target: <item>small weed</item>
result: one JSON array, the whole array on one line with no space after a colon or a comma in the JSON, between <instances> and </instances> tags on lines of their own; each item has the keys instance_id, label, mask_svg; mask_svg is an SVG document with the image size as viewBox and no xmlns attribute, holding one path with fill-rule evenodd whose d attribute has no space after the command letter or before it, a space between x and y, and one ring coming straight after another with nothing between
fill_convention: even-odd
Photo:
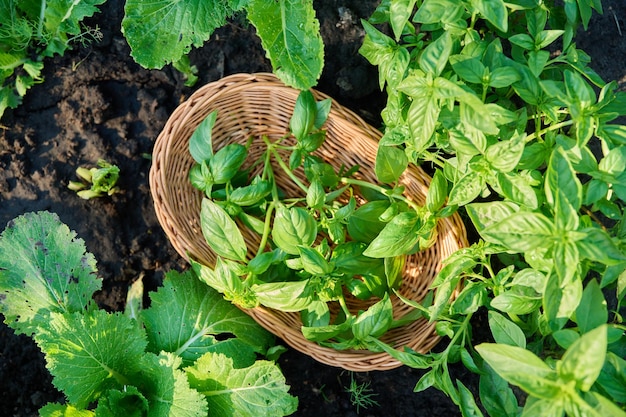
<instances>
[{"instance_id":1,"label":"small weed","mask_svg":"<svg viewBox=\"0 0 626 417\"><path fill-rule=\"evenodd\" d=\"M344 391L350 394L350 400L353 406L355 406L357 414L359 413L361 408L366 409L375 406L379 406L379 403L373 398L379 395L373 392L373 390L370 386L370 381L366 382L360 383L355 380L353 372L351 375L350 385Z\"/></svg>"}]
</instances>

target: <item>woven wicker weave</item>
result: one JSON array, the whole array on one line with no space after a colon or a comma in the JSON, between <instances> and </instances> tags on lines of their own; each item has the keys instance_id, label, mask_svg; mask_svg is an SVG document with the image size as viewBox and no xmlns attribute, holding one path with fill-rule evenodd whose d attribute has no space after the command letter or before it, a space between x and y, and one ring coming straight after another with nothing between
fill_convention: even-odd
<instances>
[{"instance_id":1,"label":"woven wicker weave","mask_svg":"<svg viewBox=\"0 0 626 417\"><path fill-rule=\"evenodd\" d=\"M243 144L251 135L257 138L266 135L275 139L286 134L298 91L285 86L271 74L236 74L202 87L175 110L156 141L150 175L150 183L157 216L169 239L179 254L187 259L191 258L207 265L214 265L216 257L205 242L201 231L199 217L202 193L192 187L188 178L189 169L194 163L188 149L189 138L200 122L213 110L218 110L218 118L213 130L214 149L218 149L228 143L238 142ZM356 177L375 182L374 167L377 145L382 133L368 125L356 115L333 101L330 115L326 124L327 140L317 153L334 167L360 165L361 169ZM245 311L261 325L291 346L323 363L356 371L382 370L394 368L402 364L387 354L364 351L340 351L323 347L304 338L300 330L301 324L299 313L287 313L259 307ZM417 301L422 300L445 258L466 244L465 228L457 215L439 221L437 241L432 247L408 258L401 291L404 296ZM408 325L390 330L382 339L397 348L407 346L419 352L429 351L438 341L433 325L424 320L418 320ZM419 204L424 203L430 178L418 167L411 165L401 179L406 187L406 195ZM394 296L393 300L395 318L401 317L413 310ZM372 303L350 298L346 301L352 311L364 310ZM258 247L259 237L246 229L241 229L249 248ZM277 178L279 185L289 193L301 195L301 191L284 178ZM314 92L317 99L328 98L323 93ZM249 151L254 156L255 146Z\"/></svg>"}]
</instances>

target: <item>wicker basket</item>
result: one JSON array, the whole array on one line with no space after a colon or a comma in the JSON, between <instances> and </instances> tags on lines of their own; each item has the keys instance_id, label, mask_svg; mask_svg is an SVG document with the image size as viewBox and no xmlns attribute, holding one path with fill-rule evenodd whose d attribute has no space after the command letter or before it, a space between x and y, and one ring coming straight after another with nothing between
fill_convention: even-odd
<instances>
[{"instance_id":1,"label":"wicker basket","mask_svg":"<svg viewBox=\"0 0 626 417\"><path fill-rule=\"evenodd\" d=\"M169 239L179 254L187 259L191 258L207 265L214 265L216 257L205 242L200 225L200 206L203 195L190 184L188 173L194 162L188 150L189 138L200 122L213 110L218 110L218 117L213 132L214 149L218 149L228 143L235 142L244 143L251 135L258 139L265 134L271 138L282 137L287 131L298 91L285 86L271 74L236 74L202 87L175 110L156 141L150 175L150 184L157 216ZM368 125L356 115L333 101L331 112L326 124L327 139L317 153L336 168L343 164L348 167L358 164L362 167L356 177L375 182L374 166L377 144L382 134ZM321 346L304 338L300 330L301 324L299 313L288 313L259 307L246 311L262 326L282 339L292 347L323 363L356 371L385 370L397 367L402 364L385 353L375 353L367 351L339 351ZM404 296L417 301L422 300L445 258L466 244L465 228L457 215L439 221L437 242L431 248L409 257L400 291ZM382 339L399 349L406 346L420 352L429 351L439 341L433 325L422 319L402 327L390 330ZM401 179L406 187L406 195L419 204L424 203L430 178L418 167L411 165ZM396 319L413 310L394 296L392 300ZM352 311L364 310L373 303L350 298L346 301ZM242 231L249 248L258 247L259 237L243 227ZM277 178L280 187L301 196L301 191L293 186L286 178ZM328 98L323 93L314 92L317 99ZM255 153L252 145L250 153Z\"/></svg>"}]
</instances>

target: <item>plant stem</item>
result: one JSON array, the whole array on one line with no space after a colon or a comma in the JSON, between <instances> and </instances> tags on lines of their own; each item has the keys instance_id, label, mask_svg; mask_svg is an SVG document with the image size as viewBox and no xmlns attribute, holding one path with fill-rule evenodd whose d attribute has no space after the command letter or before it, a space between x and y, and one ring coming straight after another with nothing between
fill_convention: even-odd
<instances>
[{"instance_id":1,"label":"plant stem","mask_svg":"<svg viewBox=\"0 0 626 417\"><path fill-rule=\"evenodd\" d=\"M345 184L354 185L371 189L385 195L388 195L389 190L385 188L369 182L351 178L343 177L339 180ZM420 211L420 206L403 196L400 195L392 197L407 203L410 207L417 211Z\"/></svg>"},{"instance_id":2,"label":"plant stem","mask_svg":"<svg viewBox=\"0 0 626 417\"><path fill-rule=\"evenodd\" d=\"M260 254L266 246L269 235L271 228L271 216L275 206L275 202L271 202L268 207L267 212L265 216L264 228L262 237L257 250L256 255Z\"/></svg>"},{"instance_id":3,"label":"plant stem","mask_svg":"<svg viewBox=\"0 0 626 417\"><path fill-rule=\"evenodd\" d=\"M544 135L546 133L550 131L557 130L563 127L571 125L575 122L574 121L570 119L550 126L543 129L539 129L535 132L529 135L525 138L525 142L529 142L534 139Z\"/></svg>"}]
</instances>

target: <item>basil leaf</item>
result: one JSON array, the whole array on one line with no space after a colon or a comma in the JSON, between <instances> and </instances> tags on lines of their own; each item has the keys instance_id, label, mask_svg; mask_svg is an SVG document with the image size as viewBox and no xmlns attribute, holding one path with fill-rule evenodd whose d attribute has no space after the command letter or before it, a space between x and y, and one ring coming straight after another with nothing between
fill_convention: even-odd
<instances>
[{"instance_id":1,"label":"basil leaf","mask_svg":"<svg viewBox=\"0 0 626 417\"><path fill-rule=\"evenodd\" d=\"M396 182L408 166L408 158L403 150L395 147L387 146L380 146L377 152L375 164L375 172L379 181L383 183L391 183Z\"/></svg>"},{"instance_id":2,"label":"basil leaf","mask_svg":"<svg viewBox=\"0 0 626 417\"><path fill-rule=\"evenodd\" d=\"M369 337L380 337L389 329L393 320L393 307L388 294L386 294L384 298L380 301L368 308L368 310L358 316L352 325L352 329L354 336L357 340L364 340Z\"/></svg>"},{"instance_id":3,"label":"basil leaf","mask_svg":"<svg viewBox=\"0 0 626 417\"><path fill-rule=\"evenodd\" d=\"M189 141L189 150L194 160L198 163L208 162L213 157L212 138L212 132L217 116L217 111L214 111L206 117L194 131Z\"/></svg>"},{"instance_id":4,"label":"basil leaf","mask_svg":"<svg viewBox=\"0 0 626 417\"><path fill-rule=\"evenodd\" d=\"M312 93L306 89L305 91L301 91L296 100L295 106L289 124L290 130L297 140L300 141L305 138L307 134L309 134L314 126L317 108L315 100Z\"/></svg>"},{"instance_id":5,"label":"basil leaf","mask_svg":"<svg viewBox=\"0 0 626 417\"><path fill-rule=\"evenodd\" d=\"M317 235L317 223L315 219L306 209L299 207L288 208L282 205L277 208L273 226L272 237L275 244L281 249L287 253L293 255L299 255L299 246L309 246L314 242Z\"/></svg>"},{"instance_id":6,"label":"basil leaf","mask_svg":"<svg viewBox=\"0 0 626 417\"><path fill-rule=\"evenodd\" d=\"M227 145L215 153L215 154L209 161L209 165L213 179L216 184L223 184L232 179L237 173L245 160L247 156L247 150L243 145L234 143Z\"/></svg>"},{"instance_id":7,"label":"basil leaf","mask_svg":"<svg viewBox=\"0 0 626 417\"><path fill-rule=\"evenodd\" d=\"M558 371L559 377L566 381L576 381L576 387L582 391L589 391L601 372L606 357L607 341L607 326L604 324L584 334L568 348L562 358Z\"/></svg>"},{"instance_id":8,"label":"basil leaf","mask_svg":"<svg viewBox=\"0 0 626 417\"><path fill-rule=\"evenodd\" d=\"M414 210L407 212L403 212L397 215L386 225L375 239L370 244L363 254L370 257L379 258L391 257L406 254L411 252L419 241L421 237L419 233L423 225L422 220Z\"/></svg>"},{"instance_id":9,"label":"basil leaf","mask_svg":"<svg viewBox=\"0 0 626 417\"><path fill-rule=\"evenodd\" d=\"M481 235L486 241L502 245L513 251L520 252L530 251L539 248L544 248L551 245L551 241L555 234L554 227L548 218L541 213L517 212L496 223L490 225L482 230Z\"/></svg>"},{"instance_id":10,"label":"basil leaf","mask_svg":"<svg viewBox=\"0 0 626 417\"><path fill-rule=\"evenodd\" d=\"M205 198L202 200L200 217L202 233L210 247L215 253L224 258L245 261L247 252L247 247L242 234L234 220L228 215L224 209L211 200Z\"/></svg>"},{"instance_id":11,"label":"basil leaf","mask_svg":"<svg viewBox=\"0 0 626 417\"><path fill-rule=\"evenodd\" d=\"M294 312L306 309L312 301L311 297L307 295L306 291L307 287L308 281L298 281L294 282L281 282L257 284L251 286L252 291L254 292L258 301L264 306L274 309L286 312Z\"/></svg>"},{"instance_id":12,"label":"basil leaf","mask_svg":"<svg viewBox=\"0 0 626 417\"><path fill-rule=\"evenodd\" d=\"M268 181L262 180L258 177L255 177L251 184L246 186L235 188L230 194L228 198L229 202L233 203L240 206L251 206L258 203L271 193L271 183Z\"/></svg>"},{"instance_id":13,"label":"basil leaf","mask_svg":"<svg viewBox=\"0 0 626 417\"><path fill-rule=\"evenodd\" d=\"M375 200L367 203L358 208L348 219L347 230L352 239L358 241L368 243L372 241L384 228L386 223L380 220L380 216L389 208L390 204L389 200Z\"/></svg>"},{"instance_id":14,"label":"basil leaf","mask_svg":"<svg viewBox=\"0 0 626 417\"><path fill-rule=\"evenodd\" d=\"M495 341L500 344L504 344L513 346L517 346L522 348L526 348L526 338L521 328L511 321L507 319L502 315L494 311L488 311L488 320L491 331Z\"/></svg>"},{"instance_id":15,"label":"basil leaf","mask_svg":"<svg viewBox=\"0 0 626 417\"><path fill-rule=\"evenodd\" d=\"M299 246L298 248L302 265L305 271L313 275L320 275L322 276L330 274L334 269L332 265L326 260L322 254L313 248L305 246Z\"/></svg>"}]
</instances>

